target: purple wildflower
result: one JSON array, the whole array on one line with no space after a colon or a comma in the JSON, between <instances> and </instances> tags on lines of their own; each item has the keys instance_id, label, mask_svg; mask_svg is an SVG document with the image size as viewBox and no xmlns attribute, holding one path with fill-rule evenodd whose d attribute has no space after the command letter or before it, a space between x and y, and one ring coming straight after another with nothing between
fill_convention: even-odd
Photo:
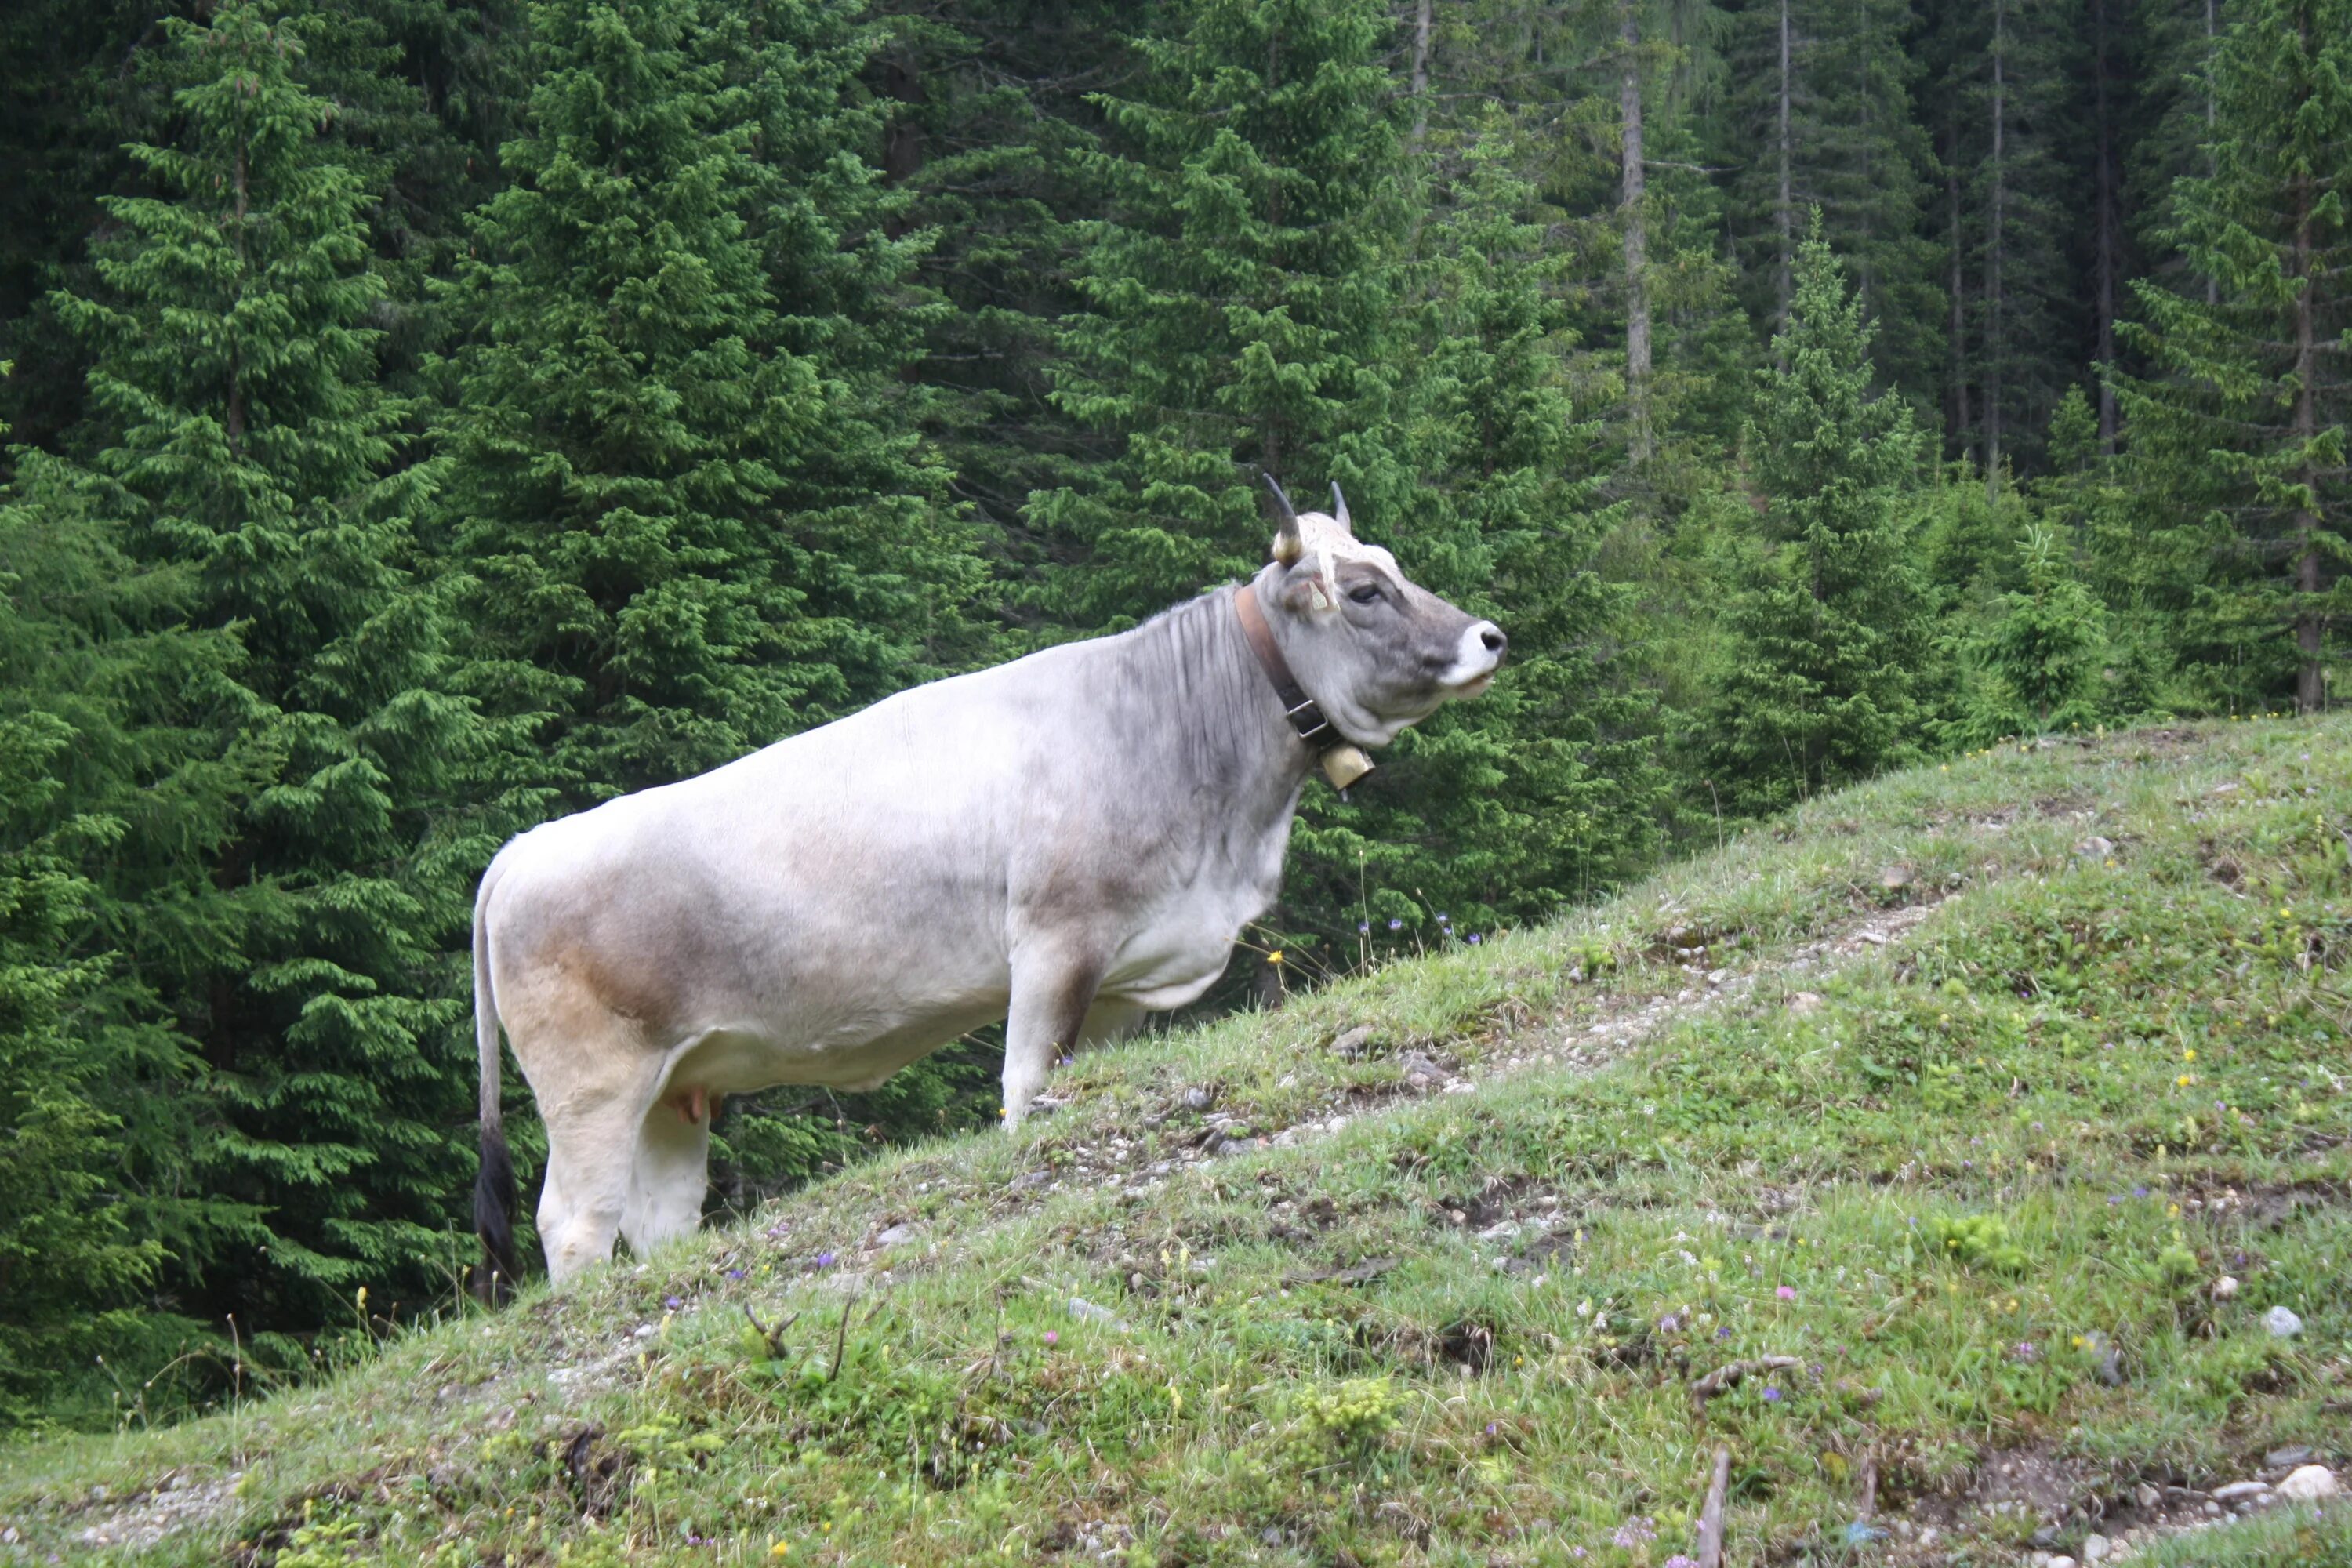
<instances>
[{"instance_id":1,"label":"purple wildflower","mask_svg":"<svg viewBox=\"0 0 2352 1568\"><path fill-rule=\"evenodd\" d=\"M1045 1343L1049 1346L1056 1345L1058 1342L1058 1334L1056 1331L1047 1330L1044 1334L1043 1339Z\"/></svg>"},{"instance_id":2,"label":"purple wildflower","mask_svg":"<svg viewBox=\"0 0 2352 1568\"><path fill-rule=\"evenodd\" d=\"M1696 1560L1685 1554L1676 1553L1666 1560L1661 1568L1698 1568Z\"/></svg>"},{"instance_id":3,"label":"purple wildflower","mask_svg":"<svg viewBox=\"0 0 2352 1568\"><path fill-rule=\"evenodd\" d=\"M1714 1337L1718 1341L1727 1340L1732 1337L1733 1331L1727 1325L1718 1328Z\"/></svg>"},{"instance_id":4,"label":"purple wildflower","mask_svg":"<svg viewBox=\"0 0 2352 1568\"><path fill-rule=\"evenodd\" d=\"M1481 933L1470 933L1465 940L1471 944L1478 944L1482 942L1483 937Z\"/></svg>"},{"instance_id":5,"label":"purple wildflower","mask_svg":"<svg viewBox=\"0 0 2352 1568\"><path fill-rule=\"evenodd\" d=\"M667 1309L673 1311L679 1310L683 1305L681 1299L674 1295L665 1297L664 1304Z\"/></svg>"},{"instance_id":6,"label":"purple wildflower","mask_svg":"<svg viewBox=\"0 0 2352 1568\"><path fill-rule=\"evenodd\" d=\"M1764 1389L1762 1396L1765 1402L1777 1404L1782 1400L1784 1396L1781 1390L1776 1385L1769 1385Z\"/></svg>"},{"instance_id":7,"label":"purple wildflower","mask_svg":"<svg viewBox=\"0 0 2352 1568\"><path fill-rule=\"evenodd\" d=\"M835 1255L834 1251L828 1249L820 1253L815 1260L815 1267L821 1269L830 1268L835 1262Z\"/></svg>"},{"instance_id":8,"label":"purple wildflower","mask_svg":"<svg viewBox=\"0 0 2352 1568\"><path fill-rule=\"evenodd\" d=\"M1778 1299L1784 1301L1794 1301L1797 1298L1797 1292L1794 1288L1784 1284L1777 1288L1775 1293Z\"/></svg>"},{"instance_id":9,"label":"purple wildflower","mask_svg":"<svg viewBox=\"0 0 2352 1568\"><path fill-rule=\"evenodd\" d=\"M1450 926L1450 916L1442 912L1436 915L1437 923L1442 926Z\"/></svg>"},{"instance_id":10,"label":"purple wildflower","mask_svg":"<svg viewBox=\"0 0 2352 1568\"><path fill-rule=\"evenodd\" d=\"M2131 1195L2136 1198L2147 1198L2149 1194L2149 1188L2144 1184L2135 1185Z\"/></svg>"},{"instance_id":11,"label":"purple wildflower","mask_svg":"<svg viewBox=\"0 0 2352 1568\"><path fill-rule=\"evenodd\" d=\"M1391 931L1396 931L1402 929L1403 923L1401 918L1391 918L1388 922L1388 929Z\"/></svg>"},{"instance_id":12,"label":"purple wildflower","mask_svg":"<svg viewBox=\"0 0 2352 1568\"><path fill-rule=\"evenodd\" d=\"M1498 1430L1497 1423L1489 1422L1485 1428L1486 1436L1495 1436Z\"/></svg>"},{"instance_id":13,"label":"purple wildflower","mask_svg":"<svg viewBox=\"0 0 2352 1568\"><path fill-rule=\"evenodd\" d=\"M1645 1516L1633 1518L1620 1525L1612 1535L1612 1540L1619 1548L1630 1551L1641 1544L1655 1539L1654 1521Z\"/></svg>"},{"instance_id":14,"label":"purple wildflower","mask_svg":"<svg viewBox=\"0 0 2352 1568\"><path fill-rule=\"evenodd\" d=\"M1669 1312L1659 1320L1658 1328L1660 1332L1669 1334L1678 1331L1682 1326L1681 1319L1677 1313Z\"/></svg>"},{"instance_id":15,"label":"purple wildflower","mask_svg":"<svg viewBox=\"0 0 2352 1568\"><path fill-rule=\"evenodd\" d=\"M1368 934L1370 930L1370 924L1367 921L1363 921L1359 924L1359 928L1360 934Z\"/></svg>"}]
</instances>

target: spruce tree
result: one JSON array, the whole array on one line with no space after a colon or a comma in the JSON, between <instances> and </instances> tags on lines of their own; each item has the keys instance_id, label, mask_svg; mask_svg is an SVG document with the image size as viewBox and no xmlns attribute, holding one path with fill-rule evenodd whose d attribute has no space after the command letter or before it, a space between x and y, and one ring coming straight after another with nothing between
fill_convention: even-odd
<instances>
[{"instance_id":1,"label":"spruce tree","mask_svg":"<svg viewBox=\"0 0 2352 1568\"><path fill-rule=\"evenodd\" d=\"M854 151L826 121L766 124L782 94L823 106L841 86L839 67L795 48L824 11L777 5L764 51L753 57L730 18L691 0L631 0L532 12L541 64L522 133L501 154L513 183L483 208L459 289L479 339L457 358L458 405L448 417L457 547L471 568L472 685L500 717L532 739L523 783L541 814L703 771L936 670L928 642L971 583L970 558L934 505L940 480L913 442L874 418L874 369L856 358L874 324L841 313L827 290L863 287L857 270L901 266L902 252L876 235L852 246L835 216L784 190L790 158L855 190ZM806 294L789 316L774 295L766 238L803 266ZM749 210L761 197L793 204L774 218ZM753 160L763 136L778 166Z\"/></svg>"},{"instance_id":2,"label":"spruce tree","mask_svg":"<svg viewBox=\"0 0 2352 1568\"><path fill-rule=\"evenodd\" d=\"M2078 85L2089 77L2081 10L2043 0L1933 0L1920 47L1932 86L1922 116L1934 130L1947 184L1936 236L1947 257L1949 302L1946 321L1947 442L1952 455L1968 457L1996 489L2011 468L2027 476L2040 470L2042 433L2067 388L2080 381L2095 341L2095 287L2074 244L2082 216L2096 212L2092 161L2083 151L2095 143L2095 129Z\"/></svg>"},{"instance_id":3,"label":"spruce tree","mask_svg":"<svg viewBox=\"0 0 2352 1568\"><path fill-rule=\"evenodd\" d=\"M1818 227L1799 249L1789 328L1772 344L1778 368L1761 372L1742 447L1762 516L1752 560L1727 613L1732 660L1693 739L1699 770L1727 805L1745 814L1773 810L1902 761L1913 752L1919 717L1912 686L1928 632L1924 603L1910 557L1906 494L1915 482L1918 441L1908 407L1896 396L1871 392L1871 328Z\"/></svg>"},{"instance_id":4,"label":"spruce tree","mask_svg":"<svg viewBox=\"0 0 2352 1568\"><path fill-rule=\"evenodd\" d=\"M1187 0L1164 34L1135 40L1143 66L1138 96L1097 100L1108 123L1106 150L1081 160L1108 194L1112 216L1082 226L1078 283L1091 309L1067 325L1056 404L1117 446L1097 482L1039 493L1032 511L1065 559L1051 586L1059 614L1083 626L1117 626L1259 565L1267 532L1261 473L1342 482L1359 516L1397 519L1416 488L1396 445L1396 267L1404 222L1398 113L1380 57L1390 32L1384 10L1369 0Z\"/></svg>"},{"instance_id":5,"label":"spruce tree","mask_svg":"<svg viewBox=\"0 0 2352 1568\"><path fill-rule=\"evenodd\" d=\"M140 988L125 994L121 1027L182 1030L204 1112L182 1167L158 1175L242 1204L247 1228L172 1238L174 1283L250 1328L316 1325L330 1303L362 1284L416 1301L435 1290L471 1073L444 1049L460 1012L444 951L465 924L468 888L438 828L473 728L465 707L445 695L443 612L417 564L409 522L431 474L397 468L406 408L377 391L373 315L383 290L367 265L365 190L323 134L334 111L299 76L315 22L280 20L233 0L203 25L170 20L158 68L174 74L183 134L131 149L160 195L108 200L117 231L97 252L97 288L58 307L92 348L90 465L58 486L82 498L128 558L184 574L186 624L234 638L239 658L172 706L182 775L203 798L171 803L189 819L175 837L140 832L99 876L98 940L121 951Z\"/></svg>"},{"instance_id":6,"label":"spruce tree","mask_svg":"<svg viewBox=\"0 0 2352 1568\"><path fill-rule=\"evenodd\" d=\"M1631 639L1628 592L1598 571L1600 549L1630 508L1602 498L1612 450L1610 402L1574 393L1591 355L1570 332L1570 265L1545 245L1550 211L1513 165L1518 149L1503 115L1493 114L1465 148L1440 205L1420 230L1413 259L1406 389L1423 474L1420 502L1393 529L1417 581L1509 626L1513 650L1507 675L1476 703L1450 707L1400 740L1382 776L1309 820L1294 883L1296 903L1353 912L1378 946L1391 917L1434 936L1440 912L1457 934L1533 919L1570 899L1612 886L1647 865L1660 839L1664 785L1650 710L1631 689L1625 659L1602 651ZM1318 889L1307 880L1319 868L1339 871L1337 882Z\"/></svg>"},{"instance_id":7,"label":"spruce tree","mask_svg":"<svg viewBox=\"0 0 2352 1568\"><path fill-rule=\"evenodd\" d=\"M1990 679L1979 695L1975 728L1979 741L2087 726L2104 716L2099 683L2106 647L2104 611L2077 574L2069 546L2049 527L2030 527L2019 550L2023 586L2003 596L1981 647L1982 667Z\"/></svg>"},{"instance_id":8,"label":"spruce tree","mask_svg":"<svg viewBox=\"0 0 2352 1568\"><path fill-rule=\"evenodd\" d=\"M1734 13L1726 47L1730 66L1713 163L1727 170L1728 223L1743 268L1742 291L1760 336L1782 331L1793 300L1795 258L1811 210L1819 210L1824 237L1849 267L1866 314L1877 323L1885 376L1918 406L1933 405L1937 343L1946 302L1937 250L1923 237L1932 154L1913 114L1912 84L1918 68L1904 48L1911 18L1906 0L1749 0Z\"/></svg>"},{"instance_id":9,"label":"spruce tree","mask_svg":"<svg viewBox=\"0 0 2352 1568\"><path fill-rule=\"evenodd\" d=\"M2216 49L2211 70L2215 120L2211 173L2184 175L2174 183L2172 237L2189 273L2179 291L2149 279L2135 285L2141 320L2126 331L2151 371L2122 384L2133 467L2142 484L2151 548L2167 552L2202 542L2210 563L2180 606L2181 655L2214 704L2261 707L2289 700L2305 713L2325 707L2347 602L2342 573L2352 521L2346 475L2352 395L2346 334L2352 319L2352 8L2344 0L2244 0Z\"/></svg>"},{"instance_id":10,"label":"spruce tree","mask_svg":"<svg viewBox=\"0 0 2352 1568\"><path fill-rule=\"evenodd\" d=\"M468 573L466 684L505 736L489 787L512 826L700 772L973 658L979 640L964 611L982 577L969 532L945 505L945 476L920 444L924 409L902 374L936 309L908 280L919 241L888 236L898 206L871 163L880 121L856 81L874 41L838 5L719 5L695 0L621 0L531 11L536 74L522 131L501 153L509 183L473 220L474 249L449 302L476 336L452 363L450 547ZM770 1123L741 1104L721 1126L720 1187L744 1195L814 1171L869 1121L888 1131L937 1128L973 1071L954 1056L925 1063L836 1118L830 1100Z\"/></svg>"}]
</instances>

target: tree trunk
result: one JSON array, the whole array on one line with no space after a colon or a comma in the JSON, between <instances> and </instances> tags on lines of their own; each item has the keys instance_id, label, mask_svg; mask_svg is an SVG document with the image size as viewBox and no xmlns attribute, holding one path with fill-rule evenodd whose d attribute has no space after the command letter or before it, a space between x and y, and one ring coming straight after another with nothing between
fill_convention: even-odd
<instances>
[{"instance_id":1,"label":"tree trunk","mask_svg":"<svg viewBox=\"0 0 2352 1568\"><path fill-rule=\"evenodd\" d=\"M1984 459L1988 500L1997 499L2000 485L2001 377L2003 352L2001 270L2005 196L2003 160L2005 146L2005 37L2006 0L1996 0L1991 44L1990 148L1989 170L1991 183L1988 216L1988 243L1985 261L1984 410Z\"/></svg>"},{"instance_id":2,"label":"tree trunk","mask_svg":"<svg viewBox=\"0 0 2352 1568\"><path fill-rule=\"evenodd\" d=\"M2116 289L2119 263L2118 222L2113 129L2110 111L2107 47L2106 0L2093 0L2095 139L2095 275L2096 342L2099 450L2104 458L2115 457L2117 430L2117 413L2114 389L2105 368L2114 365Z\"/></svg>"},{"instance_id":3,"label":"tree trunk","mask_svg":"<svg viewBox=\"0 0 2352 1568\"><path fill-rule=\"evenodd\" d=\"M1640 36L1635 0L1621 0L1621 34L1623 55L1621 82L1622 193L1621 205L1626 310L1627 393L1631 427L1630 455L1636 463L1646 460L1651 452L1648 389L1652 367L1651 322L1647 298L1643 107L1640 75Z\"/></svg>"},{"instance_id":4,"label":"tree trunk","mask_svg":"<svg viewBox=\"0 0 2352 1568\"><path fill-rule=\"evenodd\" d=\"M919 172L925 158L922 128L909 110L928 101L920 68L910 52L895 55L884 64L884 88L887 98L898 107L887 115L881 164L886 180L893 185L907 184ZM899 237L912 226L913 219L902 212L886 218L885 232L890 238Z\"/></svg>"},{"instance_id":5,"label":"tree trunk","mask_svg":"<svg viewBox=\"0 0 2352 1568\"><path fill-rule=\"evenodd\" d=\"M2318 429L2316 401L2316 314L2320 279L2315 276L2313 247L2313 195L2307 168L2294 179L2294 276L2301 284L2294 303L2294 375L2298 385L2292 429L2302 456L2297 479L2306 495L2315 498L2323 477L2312 454ZM2322 656L2326 617L2316 603L2323 585L2316 500L2296 509L2293 526L2296 542L2294 639L2301 658L2296 695L2298 712L2308 714L2324 710L2326 700ZM2309 44L2307 12L2298 29Z\"/></svg>"},{"instance_id":6,"label":"tree trunk","mask_svg":"<svg viewBox=\"0 0 2352 1568\"><path fill-rule=\"evenodd\" d=\"M1418 0L1411 68L1411 89L1414 105L1414 116L1410 142L1417 151L1425 139L1428 118L1427 100L1433 24L1433 0Z\"/></svg>"},{"instance_id":7,"label":"tree trunk","mask_svg":"<svg viewBox=\"0 0 2352 1568\"><path fill-rule=\"evenodd\" d=\"M1966 343L1965 262L1959 167L1960 143L1957 108L1948 117L1944 162L1947 184L1948 260L1948 421L1957 457L1973 460L1973 445Z\"/></svg>"},{"instance_id":8,"label":"tree trunk","mask_svg":"<svg viewBox=\"0 0 2352 1568\"><path fill-rule=\"evenodd\" d=\"M2218 105L2210 73L2206 81L2205 115L2207 127L2205 173L2209 179L2216 174L2215 161L2210 150L2217 133ZM2205 62L2210 72L2216 44L2218 0L2205 0L2204 12L2206 47ZM2218 278L2209 276L2206 284L2206 303L2209 309L2218 305Z\"/></svg>"},{"instance_id":9,"label":"tree trunk","mask_svg":"<svg viewBox=\"0 0 2352 1568\"><path fill-rule=\"evenodd\" d=\"M1792 300L1793 230L1792 158L1792 78L1790 0L1780 0L1779 14L1778 195L1776 218L1780 242L1776 280L1780 329L1784 331L1788 329Z\"/></svg>"}]
</instances>

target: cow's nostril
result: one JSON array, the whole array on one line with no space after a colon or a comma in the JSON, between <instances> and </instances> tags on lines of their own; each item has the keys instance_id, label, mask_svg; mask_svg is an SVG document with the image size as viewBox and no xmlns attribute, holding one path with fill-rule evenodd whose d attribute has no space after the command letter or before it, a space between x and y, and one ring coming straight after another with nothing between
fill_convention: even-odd
<instances>
[{"instance_id":1,"label":"cow's nostril","mask_svg":"<svg viewBox=\"0 0 2352 1568\"><path fill-rule=\"evenodd\" d=\"M1481 640L1484 647L1490 652L1500 655L1507 647L1507 637L1498 628L1490 625L1481 630Z\"/></svg>"}]
</instances>

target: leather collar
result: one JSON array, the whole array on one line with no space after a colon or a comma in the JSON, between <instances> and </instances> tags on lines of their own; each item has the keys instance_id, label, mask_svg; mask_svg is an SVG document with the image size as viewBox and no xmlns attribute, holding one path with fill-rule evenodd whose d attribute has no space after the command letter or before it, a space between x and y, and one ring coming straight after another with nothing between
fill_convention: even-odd
<instances>
[{"instance_id":1,"label":"leather collar","mask_svg":"<svg viewBox=\"0 0 2352 1568\"><path fill-rule=\"evenodd\" d=\"M1284 707L1286 717L1301 741L1321 752L1351 742L1332 725L1318 705L1297 682L1272 633L1250 582L1235 587L1232 595L1235 613L1249 646Z\"/></svg>"}]
</instances>

